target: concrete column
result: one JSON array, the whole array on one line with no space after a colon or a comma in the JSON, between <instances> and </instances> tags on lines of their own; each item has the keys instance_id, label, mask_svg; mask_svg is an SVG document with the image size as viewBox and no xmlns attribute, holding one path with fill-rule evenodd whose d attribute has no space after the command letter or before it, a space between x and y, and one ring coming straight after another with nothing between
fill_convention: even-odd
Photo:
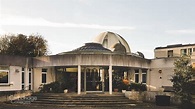
<instances>
[{"instance_id":1,"label":"concrete column","mask_svg":"<svg viewBox=\"0 0 195 109\"><path fill-rule=\"evenodd\" d=\"M27 67L25 68L24 69L24 90L28 90L29 88L29 72Z\"/></svg>"},{"instance_id":2,"label":"concrete column","mask_svg":"<svg viewBox=\"0 0 195 109\"><path fill-rule=\"evenodd\" d=\"M139 69L139 83L143 82L142 81L142 69Z\"/></svg>"},{"instance_id":3,"label":"concrete column","mask_svg":"<svg viewBox=\"0 0 195 109\"><path fill-rule=\"evenodd\" d=\"M112 94L112 65L110 65L109 68L109 94Z\"/></svg>"},{"instance_id":4,"label":"concrete column","mask_svg":"<svg viewBox=\"0 0 195 109\"><path fill-rule=\"evenodd\" d=\"M103 93L105 89L104 88L105 86L104 83L105 85L104 80L105 76L104 75L104 70L102 68L100 71L102 75L102 89Z\"/></svg>"},{"instance_id":5,"label":"concrete column","mask_svg":"<svg viewBox=\"0 0 195 109\"><path fill-rule=\"evenodd\" d=\"M78 94L81 94L81 67L82 66L78 65Z\"/></svg>"},{"instance_id":6,"label":"concrete column","mask_svg":"<svg viewBox=\"0 0 195 109\"><path fill-rule=\"evenodd\" d=\"M110 59L109 72L109 94L112 94L112 55L110 55Z\"/></svg>"},{"instance_id":7,"label":"concrete column","mask_svg":"<svg viewBox=\"0 0 195 109\"><path fill-rule=\"evenodd\" d=\"M86 69L85 67L84 76L84 90L86 93Z\"/></svg>"},{"instance_id":8,"label":"concrete column","mask_svg":"<svg viewBox=\"0 0 195 109\"><path fill-rule=\"evenodd\" d=\"M146 83L148 87L147 86L149 92L151 90L150 87L150 77L151 79L150 74L150 70L152 69L148 69L146 74L147 78L147 79Z\"/></svg>"}]
</instances>

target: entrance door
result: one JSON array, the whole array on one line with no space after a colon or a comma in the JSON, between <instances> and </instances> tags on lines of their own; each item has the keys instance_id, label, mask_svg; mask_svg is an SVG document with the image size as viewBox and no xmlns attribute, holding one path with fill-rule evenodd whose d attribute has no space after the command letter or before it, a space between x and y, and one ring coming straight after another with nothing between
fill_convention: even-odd
<instances>
[{"instance_id":1,"label":"entrance door","mask_svg":"<svg viewBox=\"0 0 195 109\"><path fill-rule=\"evenodd\" d=\"M87 92L92 91L98 92L96 91L100 92L103 92L104 82L103 83L104 79L103 73L100 69L99 71L95 69L94 71L94 69L90 72L86 72L86 91L89 91Z\"/></svg>"}]
</instances>

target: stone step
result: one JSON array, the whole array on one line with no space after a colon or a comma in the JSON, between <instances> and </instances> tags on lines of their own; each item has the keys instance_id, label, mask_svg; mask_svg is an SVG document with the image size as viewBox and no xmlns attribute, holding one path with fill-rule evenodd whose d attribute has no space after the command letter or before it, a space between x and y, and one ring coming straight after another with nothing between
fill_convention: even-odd
<instances>
[{"instance_id":1,"label":"stone step","mask_svg":"<svg viewBox=\"0 0 195 109\"><path fill-rule=\"evenodd\" d=\"M130 100L124 96L124 94L119 93L111 95L107 94L89 94L77 95L76 93L70 94L72 93L67 94L59 93L37 93L32 95L33 97L37 97L37 100L34 101L29 104L32 106L52 106L69 107L80 107L84 106L91 107L123 107L128 106L132 107L138 105L143 105L143 103L131 100Z\"/></svg>"}]
</instances>

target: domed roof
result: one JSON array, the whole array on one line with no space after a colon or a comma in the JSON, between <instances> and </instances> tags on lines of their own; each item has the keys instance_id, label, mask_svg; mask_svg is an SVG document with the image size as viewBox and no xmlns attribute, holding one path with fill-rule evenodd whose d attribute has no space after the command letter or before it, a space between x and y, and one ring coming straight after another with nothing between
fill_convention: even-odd
<instances>
[{"instance_id":1,"label":"domed roof","mask_svg":"<svg viewBox=\"0 0 195 109\"><path fill-rule=\"evenodd\" d=\"M96 51L103 52L110 52L112 51L108 49L103 47L101 44L97 43L85 43L85 45L78 48L74 50L71 51L74 52L80 52L85 51L89 52L87 51L94 52L92 51L98 52Z\"/></svg>"},{"instance_id":2,"label":"domed roof","mask_svg":"<svg viewBox=\"0 0 195 109\"><path fill-rule=\"evenodd\" d=\"M85 43L85 45L73 50L72 51L59 53L58 55L63 55L69 53L67 54L72 53L98 53L96 52L103 53L111 53L112 51L108 49L103 47L101 44L97 43Z\"/></svg>"},{"instance_id":3,"label":"domed roof","mask_svg":"<svg viewBox=\"0 0 195 109\"><path fill-rule=\"evenodd\" d=\"M130 53L131 53L131 52L130 48L128 44L125 40L125 39L120 36L119 34L111 32L104 32L102 33L101 33L97 36L95 37L94 41L95 43L99 43L101 44L106 48L114 52L114 50L115 52L117 48L115 48L117 44L119 47L119 43L122 48L122 45L125 49L125 52L124 49L120 52ZM117 51L119 51L118 49Z\"/></svg>"}]
</instances>

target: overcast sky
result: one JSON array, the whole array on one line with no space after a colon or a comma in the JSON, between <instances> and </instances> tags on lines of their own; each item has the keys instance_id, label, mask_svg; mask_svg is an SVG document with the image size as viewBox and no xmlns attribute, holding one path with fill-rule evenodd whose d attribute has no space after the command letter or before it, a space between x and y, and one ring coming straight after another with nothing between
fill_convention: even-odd
<instances>
[{"instance_id":1,"label":"overcast sky","mask_svg":"<svg viewBox=\"0 0 195 109\"><path fill-rule=\"evenodd\" d=\"M154 54L153 52L155 47L164 46L172 44L177 44L181 43L184 44L195 43L195 0L0 0L0 34L11 34L9 33L17 34L21 33L26 35L35 34L37 33L43 36L48 42L50 51L54 54L61 52L68 51L79 47L83 45L84 43L91 42L95 36L102 32L111 31L120 34L128 43L130 47L132 52L140 51L144 54L146 58L153 58Z\"/></svg>"}]
</instances>

